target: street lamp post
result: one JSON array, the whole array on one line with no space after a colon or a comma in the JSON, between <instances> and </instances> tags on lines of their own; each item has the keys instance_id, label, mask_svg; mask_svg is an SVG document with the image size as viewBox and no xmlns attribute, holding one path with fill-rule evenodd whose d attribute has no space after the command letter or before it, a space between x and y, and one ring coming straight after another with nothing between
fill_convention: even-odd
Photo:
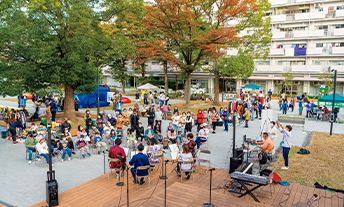
<instances>
[{"instance_id":1,"label":"street lamp post","mask_svg":"<svg viewBox=\"0 0 344 207\"><path fill-rule=\"evenodd\" d=\"M222 94L222 101L223 103L224 90L225 86L224 85L225 81L224 83L224 75L223 77L223 81Z\"/></svg>"},{"instance_id":2,"label":"street lamp post","mask_svg":"<svg viewBox=\"0 0 344 207\"><path fill-rule=\"evenodd\" d=\"M96 80L97 84L97 116L99 113L99 57L101 53L102 52L97 51L93 53L96 55L97 61L97 82Z\"/></svg>"},{"instance_id":3,"label":"street lamp post","mask_svg":"<svg viewBox=\"0 0 344 207\"><path fill-rule=\"evenodd\" d=\"M334 110L335 102L336 86L336 82L337 70L332 69L331 73L332 72L334 71L334 88L333 93L332 108L332 115L331 122L330 131L330 135L332 135L333 124L334 120Z\"/></svg>"}]
</instances>

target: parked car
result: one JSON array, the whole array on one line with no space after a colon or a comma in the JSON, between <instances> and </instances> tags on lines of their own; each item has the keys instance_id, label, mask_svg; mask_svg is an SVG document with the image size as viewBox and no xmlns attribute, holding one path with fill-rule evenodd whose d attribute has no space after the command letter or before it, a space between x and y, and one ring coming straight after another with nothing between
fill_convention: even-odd
<instances>
[{"instance_id":1,"label":"parked car","mask_svg":"<svg viewBox=\"0 0 344 207\"><path fill-rule=\"evenodd\" d=\"M202 94L202 93L206 93L206 90L203 88L197 85L191 85L191 93Z\"/></svg>"},{"instance_id":2,"label":"parked car","mask_svg":"<svg viewBox=\"0 0 344 207\"><path fill-rule=\"evenodd\" d=\"M156 86L159 88L159 92L165 92L165 86L161 85ZM174 91L172 89L168 88L168 93L172 93Z\"/></svg>"}]
</instances>

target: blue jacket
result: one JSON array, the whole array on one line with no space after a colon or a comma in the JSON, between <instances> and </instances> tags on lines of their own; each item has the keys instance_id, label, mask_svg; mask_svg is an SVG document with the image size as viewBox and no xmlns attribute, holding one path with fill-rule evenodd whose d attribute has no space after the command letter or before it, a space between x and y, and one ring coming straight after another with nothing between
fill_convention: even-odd
<instances>
[{"instance_id":1,"label":"blue jacket","mask_svg":"<svg viewBox=\"0 0 344 207\"><path fill-rule=\"evenodd\" d=\"M116 125L116 121L117 123L116 118L112 117L113 118L109 119L108 120L112 126Z\"/></svg>"},{"instance_id":2,"label":"blue jacket","mask_svg":"<svg viewBox=\"0 0 344 207\"><path fill-rule=\"evenodd\" d=\"M99 136L95 136L97 137L94 137L94 141L95 143L103 141L101 140L103 139Z\"/></svg>"},{"instance_id":3,"label":"blue jacket","mask_svg":"<svg viewBox=\"0 0 344 207\"><path fill-rule=\"evenodd\" d=\"M18 128L21 127L19 128L25 129L21 122L17 121L13 123L8 127Z\"/></svg>"},{"instance_id":4,"label":"blue jacket","mask_svg":"<svg viewBox=\"0 0 344 207\"><path fill-rule=\"evenodd\" d=\"M229 111L224 111L222 114L223 118L224 116L224 121L228 121Z\"/></svg>"},{"instance_id":5,"label":"blue jacket","mask_svg":"<svg viewBox=\"0 0 344 207\"><path fill-rule=\"evenodd\" d=\"M56 111L57 109L56 103L54 102L52 102L48 105L50 105L50 111Z\"/></svg>"},{"instance_id":6,"label":"blue jacket","mask_svg":"<svg viewBox=\"0 0 344 207\"><path fill-rule=\"evenodd\" d=\"M302 108L303 106L302 101L299 101L299 108Z\"/></svg>"},{"instance_id":7,"label":"blue jacket","mask_svg":"<svg viewBox=\"0 0 344 207\"><path fill-rule=\"evenodd\" d=\"M24 98L20 98L20 106L26 107L26 101L29 99L26 97Z\"/></svg>"},{"instance_id":8,"label":"blue jacket","mask_svg":"<svg viewBox=\"0 0 344 207\"><path fill-rule=\"evenodd\" d=\"M148 156L142 153L137 153L139 154L134 155L131 160L130 159L129 165L133 165L135 166L131 169L132 171L132 172L136 173L136 169L141 166L145 166L150 165L149 161ZM148 175L148 170L141 170L137 172L138 177L139 176L143 176Z\"/></svg>"},{"instance_id":9,"label":"blue jacket","mask_svg":"<svg viewBox=\"0 0 344 207\"><path fill-rule=\"evenodd\" d=\"M148 134L148 132L149 134L148 129L146 129L144 135L145 135L145 139L147 139ZM155 134L154 130L152 128L151 131L152 136L156 135Z\"/></svg>"},{"instance_id":10,"label":"blue jacket","mask_svg":"<svg viewBox=\"0 0 344 207\"><path fill-rule=\"evenodd\" d=\"M261 110L263 109L263 107L261 103L259 104L258 105L258 109Z\"/></svg>"},{"instance_id":11,"label":"blue jacket","mask_svg":"<svg viewBox=\"0 0 344 207\"><path fill-rule=\"evenodd\" d=\"M311 104L307 104L306 107L306 111L308 112L312 111L312 105Z\"/></svg>"}]
</instances>

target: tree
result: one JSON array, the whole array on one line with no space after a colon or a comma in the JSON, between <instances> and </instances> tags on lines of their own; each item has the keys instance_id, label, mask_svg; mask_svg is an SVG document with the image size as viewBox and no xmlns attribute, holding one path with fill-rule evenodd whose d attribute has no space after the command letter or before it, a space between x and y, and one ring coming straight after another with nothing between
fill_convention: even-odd
<instances>
[{"instance_id":1,"label":"tree","mask_svg":"<svg viewBox=\"0 0 344 207\"><path fill-rule=\"evenodd\" d=\"M282 81L282 83L281 94L284 90L286 93L288 89L291 95L292 94L292 90L291 85L292 87L292 81L294 78L294 76L292 72L285 72L287 73L283 73L282 76L283 77L285 78Z\"/></svg>"},{"instance_id":2,"label":"tree","mask_svg":"<svg viewBox=\"0 0 344 207\"><path fill-rule=\"evenodd\" d=\"M74 107L74 103L73 99L75 90L80 86L90 86L95 85L96 69L95 64L94 51L104 50L101 43L106 42L105 36L99 26L101 22L105 23L109 20L117 13L124 10L127 6L125 0L116 2L115 4L108 0L103 1L101 5L98 1L86 1L67 0L63 1L55 0L49 1L16 1L7 9L0 11L0 37L0 50L2 57L0 65L0 70L1 84L8 86L0 88L1 95L14 95L22 93L24 91L31 92L35 92L40 89L55 86L63 86L65 89L65 104L64 108L65 116L75 121ZM108 9L101 12L103 13L96 12L99 5L103 6Z\"/></svg>"},{"instance_id":3,"label":"tree","mask_svg":"<svg viewBox=\"0 0 344 207\"><path fill-rule=\"evenodd\" d=\"M178 63L181 72L186 74L186 82L185 93L186 103L185 108L190 108L190 101L191 77L193 72L203 64L205 59L210 58L217 59L221 54L221 49L225 49L230 45L238 45L244 41L246 37L239 37L237 34L238 28L231 26L224 26L229 18L238 18L245 19L254 11L259 11L259 2L254 0L234 1L230 1L222 0L218 1L212 0L174 0L168 1L160 0L156 0L146 7L147 13L145 20L146 25L152 30L159 30L162 37L172 44L172 50L182 55L180 62L174 60L174 56L172 60ZM243 22L240 26L244 26Z\"/></svg>"},{"instance_id":4,"label":"tree","mask_svg":"<svg viewBox=\"0 0 344 207\"><path fill-rule=\"evenodd\" d=\"M327 89L327 93L330 92L332 92L334 88L333 73L329 72L324 72L318 76L318 79L322 80L321 81L321 85L325 85Z\"/></svg>"},{"instance_id":5,"label":"tree","mask_svg":"<svg viewBox=\"0 0 344 207\"><path fill-rule=\"evenodd\" d=\"M221 57L218 64L218 68L217 70L219 75L227 77L238 80L241 79L246 79L252 75L253 74L254 66L254 59L252 55L246 52L246 53L239 51L238 55L234 56L225 56ZM219 88L218 86L217 89Z\"/></svg>"}]
</instances>

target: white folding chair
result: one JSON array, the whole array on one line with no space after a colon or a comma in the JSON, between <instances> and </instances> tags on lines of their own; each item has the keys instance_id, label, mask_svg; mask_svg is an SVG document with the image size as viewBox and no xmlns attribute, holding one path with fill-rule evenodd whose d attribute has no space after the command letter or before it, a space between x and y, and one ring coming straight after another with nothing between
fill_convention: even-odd
<instances>
[{"instance_id":1,"label":"white folding chair","mask_svg":"<svg viewBox=\"0 0 344 207\"><path fill-rule=\"evenodd\" d=\"M211 152L210 150L200 149L199 152L197 162L198 162L197 173L203 174L207 174L208 171L210 167L210 160ZM206 165L207 165L207 168L203 168L202 169L201 164Z\"/></svg>"}]
</instances>

